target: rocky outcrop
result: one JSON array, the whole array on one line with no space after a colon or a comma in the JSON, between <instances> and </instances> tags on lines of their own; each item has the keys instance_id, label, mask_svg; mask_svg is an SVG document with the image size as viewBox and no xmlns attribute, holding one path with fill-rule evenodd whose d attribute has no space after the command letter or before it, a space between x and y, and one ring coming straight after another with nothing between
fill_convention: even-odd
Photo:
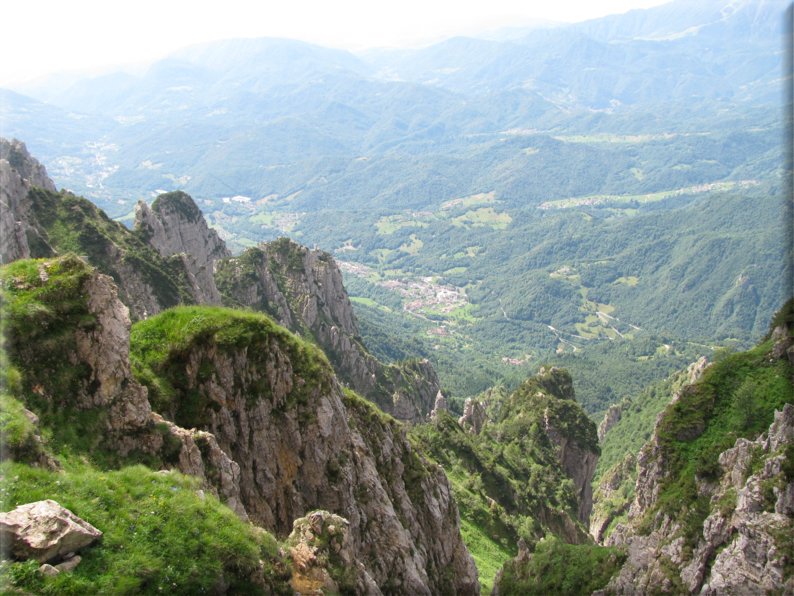
<instances>
[{"instance_id":1,"label":"rocky outcrop","mask_svg":"<svg viewBox=\"0 0 794 596\"><path fill-rule=\"evenodd\" d=\"M554 421L547 416L544 421L546 434L556 448L558 459L564 473L574 484L579 505L578 514L578 520L588 529L593 504L593 493L592 482L598 459L600 454L561 432L554 424Z\"/></svg>"},{"instance_id":2,"label":"rocky outcrop","mask_svg":"<svg viewBox=\"0 0 794 596\"><path fill-rule=\"evenodd\" d=\"M171 359L159 371L177 392L171 409L164 408L161 415L152 412L147 389L133 377L130 359L130 321L126 307L118 300L112 280L72 256L29 265L7 281L15 289L13 300L35 292L34 313L48 313L57 306L59 315L37 316L34 324L15 318L8 345L12 363L24 371L23 390L41 413L95 410L96 447L125 456L136 451L161 460L163 465L204 479L203 490L215 493L242 517L286 537L295 520L318 508L332 512L350 521L350 540L356 556L379 587L403 593L430 594L449 588L460 595L478 593L477 569L461 538L457 507L444 471L415 452L398 423L341 386L318 348L299 340L264 316L196 307L195 325L207 325L207 317L221 317L212 334L207 328L188 345L168 352ZM167 328L167 322L147 321L140 322L146 335ZM65 387L54 372L65 370L73 375ZM49 339L56 330L61 339L53 352Z\"/></svg>"},{"instance_id":3,"label":"rocky outcrop","mask_svg":"<svg viewBox=\"0 0 794 596\"><path fill-rule=\"evenodd\" d=\"M719 462L724 471L720 484L701 483L701 489L710 499L710 514L705 521L692 553L687 555L684 549L686 542L682 527L665 516L649 536L638 535L631 526L619 526L607 541L607 545L623 545L628 548L629 558L618 576L613 579L605 591L616 594L648 594L656 591L670 591L673 584L662 566L667 560L679 570L680 581L688 592L711 596L726 594L762 594L780 592L785 588L784 574L794 529L794 477L786 473L787 451L794 442L794 406L786 404L783 410L775 412L775 420L768 433L753 441L738 439L734 447L719 455Z\"/></svg>"},{"instance_id":4,"label":"rocky outcrop","mask_svg":"<svg viewBox=\"0 0 794 596\"><path fill-rule=\"evenodd\" d=\"M599 447L582 438L589 437L595 425L589 419L580 415L581 409L578 404L572 407L564 402L576 402L571 375L564 369L541 367L536 377L540 389L538 397L543 397L547 394L560 398L556 408L546 408L542 421L547 435L556 449L558 459L565 475L574 482L578 503L578 519L587 529L593 504L592 480L600 453Z\"/></svg>"},{"instance_id":5,"label":"rocky outcrop","mask_svg":"<svg viewBox=\"0 0 794 596\"><path fill-rule=\"evenodd\" d=\"M30 243L46 245L46 241L41 238L34 218L23 201L31 187L41 187L55 192L55 185L47 175L45 168L34 158L30 156L23 142L14 139L10 141L0 137L0 266L18 259L30 257Z\"/></svg>"},{"instance_id":6,"label":"rocky outcrop","mask_svg":"<svg viewBox=\"0 0 794 596\"><path fill-rule=\"evenodd\" d=\"M135 210L135 226L146 229L149 236L149 244L165 257L180 253L186 253L192 255L201 267L232 255L215 230L209 229L200 210L191 197L184 192L178 191L159 195L150 208L145 202L139 200Z\"/></svg>"},{"instance_id":7,"label":"rocky outcrop","mask_svg":"<svg viewBox=\"0 0 794 596\"><path fill-rule=\"evenodd\" d=\"M191 198L183 193L169 193L158 198L151 209L142 202L138 207L138 230L134 233L111 219L93 204L66 191L57 194L42 165L28 154L22 142L0 140L0 174L0 265L24 258L50 258L73 251L115 280L120 298L128 307L134 320L142 319L182 303L221 304L221 298L213 281L213 260L229 256L229 252L216 233L208 228Z\"/></svg>"},{"instance_id":8,"label":"rocky outcrop","mask_svg":"<svg viewBox=\"0 0 794 596\"><path fill-rule=\"evenodd\" d=\"M399 366L382 364L369 353L362 343L356 317L344 286L341 272L330 254L319 250L310 250L284 237L276 241L248 249L239 257L218 262L215 276L216 284L223 294L231 299L230 304L248 307L264 312L289 329L316 342L327 354L335 371L342 382L399 420L421 423L432 408L440 385L432 364L426 360L409 361Z\"/></svg>"},{"instance_id":9,"label":"rocky outcrop","mask_svg":"<svg viewBox=\"0 0 794 596\"><path fill-rule=\"evenodd\" d=\"M321 592L325 594L353 594L357 596L381 596L382 592L371 578L362 564L356 558L349 534L349 521L324 511L317 511L294 521L293 530L287 540L287 552L292 564L293 576L291 582L293 588L300 594L315 593Z\"/></svg>"},{"instance_id":10,"label":"rocky outcrop","mask_svg":"<svg viewBox=\"0 0 794 596\"><path fill-rule=\"evenodd\" d=\"M214 283L214 262L232 255L216 231L208 227L198 207L189 195L178 191L160 195L150 207L143 201L139 201L135 208L135 229L162 257L167 258L178 255L187 274L188 287L195 303L200 304L217 305L221 304L221 297Z\"/></svg>"},{"instance_id":11,"label":"rocky outcrop","mask_svg":"<svg viewBox=\"0 0 794 596\"><path fill-rule=\"evenodd\" d=\"M429 594L448 589L454 593L478 593L477 570L460 536L458 512L446 474L414 451L398 423L341 386L324 360L320 351L272 324L268 318L230 312L215 325L205 318L201 341L190 345L157 367L164 379L181 374L179 394L170 411L161 412L179 426L199 428L217 437L219 447L240 467L240 498L252 522L285 537L293 528L294 521L319 508L348 520L351 548L378 586L396 593ZM224 329L241 329L241 340L224 339ZM204 317L202 309L196 309L196 317Z\"/></svg>"},{"instance_id":12,"label":"rocky outcrop","mask_svg":"<svg viewBox=\"0 0 794 596\"><path fill-rule=\"evenodd\" d=\"M598 436L599 442L603 442L606 435L621 419L621 407L617 404L613 404L608 410L598 428Z\"/></svg>"},{"instance_id":13,"label":"rocky outcrop","mask_svg":"<svg viewBox=\"0 0 794 596\"><path fill-rule=\"evenodd\" d=\"M448 404L440 390L436 397L435 403L433 409L428 416L428 420L435 421L438 417L439 413L442 411L448 411Z\"/></svg>"},{"instance_id":14,"label":"rocky outcrop","mask_svg":"<svg viewBox=\"0 0 794 596\"><path fill-rule=\"evenodd\" d=\"M711 498L713 505L711 514L705 521L702 537L699 541L692 560L681 572L681 578L693 592L702 585L700 593L704 595L766 593L783 590L785 567L791 563L786 552L794 535L794 476L783 471L789 455L786 451L787 446L794 444L794 405L787 404L782 411L775 411L775 419L767 434L752 442L738 438L735 447L720 454L719 462L725 471L720 485ZM735 507L731 512L726 505L735 499ZM714 558L710 570L708 563Z\"/></svg>"},{"instance_id":15,"label":"rocky outcrop","mask_svg":"<svg viewBox=\"0 0 794 596\"><path fill-rule=\"evenodd\" d=\"M38 400L40 410L97 410L101 434L96 437L97 444L125 456L136 449L149 456L173 458L173 465L182 471L205 479L204 488L224 499L244 519L245 511L239 501L239 467L220 450L214 437L200 431L182 429L164 420L151 410L146 389L133 376L130 358L130 336L131 326L128 309L119 299L112 279L85 265L82 260L69 256L37 263L33 278L11 278L17 290L38 292L44 302L37 306L43 313L54 307L60 310L56 318L39 317L38 325L44 333L31 336L9 327L11 341L6 344L13 364L21 365L26 374L23 382L27 392ZM51 324L63 338L56 353L47 349L48 333L52 333ZM65 388L56 373L64 370L76 371ZM58 467L57 460L39 455L40 465ZM71 304L75 311L65 310L62 304ZM166 451L173 452L173 457L164 456Z\"/></svg>"},{"instance_id":16,"label":"rocky outcrop","mask_svg":"<svg viewBox=\"0 0 794 596\"><path fill-rule=\"evenodd\" d=\"M527 380L503 402L499 420L520 419L535 420L541 426L553 447L558 461L564 474L573 481L578 505L577 519L586 529L592 508L592 481L596 465L601 452L598 442L596 425L585 413L576 401L572 378L566 369L542 366L537 374Z\"/></svg>"},{"instance_id":17,"label":"rocky outcrop","mask_svg":"<svg viewBox=\"0 0 794 596\"><path fill-rule=\"evenodd\" d=\"M32 559L42 563L52 563L93 543L102 536L102 532L78 517L52 500L44 500L19 506L7 513L0 513L0 550L5 558L11 555L19 560Z\"/></svg>"},{"instance_id":18,"label":"rocky outcrop","mask_svg":"<svg viewBox=\"0 0 794 596\"><path fill-rule=\"evenodd\" d=\"M24 142L16 139L9 141L0 137L0 160L5 160L10 166L29 186L45 188L54 192L56 191L55 184L49 177L44 166L36 159L29 154Z\"/></svg>"},{"instance_id":19,"label":"rocky outcrop","mask_svg":"<svg viewBox=\"0 0 794 596\"><path fill-rule=\"evenodd\" d=\"M669 474L667 463L667 455L661 443L661 433L664 429L663 423L665 411L657 415L653 437L642 449L637 457L638 476L636 486L636 497L630 508L629 517L633 519L639 517L656 504L663 481ZM708 364L704 357L687 367L685 385L673 395L670 405L677 403L684 394L691 394L694 390L693 384L701 377ZM676 439L681 440L691 440L697 437L705 429L702 420L693 420L691 425L676 429ZM702 409L701 418L713 407L713 403L706 403L701 405Z\"/></svg>"},{"instance_id":20,"label":"rocky outcrop","mask_svg":"<svg viewBox=\"0 0 794 596\"><path fill-rule=\"evenodd\" d=\"M464 410L463 415L459 418L458 423L470 432L474 434L479 434L488 420L485 407L482 402L473 400L472 398L467 398L464 404Z\"/></svg>"},{"instance_id":21,"label":"rocky outcrop","mask_svg":"<svg viewBox=\"0 0 794 596\"><path fill-rule=\"evenodd\" d=\"M703 595L780 593L793 588L794 580L787 578L794 537L794 474L791 463L794 452L794 405L788 403L774 413L774 420L767 432L752 440L745 438L732 439L730 432L723 440L723 453L703 453L689 495L682 495L672 508L661 501L666 486L681 473L681 456L674 443L695 441L707 430L710 418L724 414L729 404L711 385L686 385L675 394L668 408L658 416L653 437L639 454L636 495L626 524L619 524L606 541L607 546L626 546L629 557L620 572L605 589L607 594L698 593ZM689 381L695 382L707 367L704 359L688 368ZM762 361L775 365L775 358L787 360L786 351L771 348ZM722 374L734 373L732 366L723 365ZM729 398L739 390L735 386L725 391ZM787 337L772 337L776 345Z\"/></svg>"},{"instance_id":22,"label":"rocky outcrop","mask_svg":"<svg viewBox=\"0 0 794 596\"><path fill-rule=\"evenodd\" d=\"M92 271L85 276L82 287L88 314L94 317L96 324L88 328L78 327L75 331L73 350L68 351L68 359L72 365L85 365L90 372L75 397L75 405L80 409L103 408L108 414L108 423L112 430L120 431L136 429L146 426L149 422L152 414L145 389L133 379L129 352L130 322L128 310L117 298L116 286L110 277ZM46 263L40 267L45 271Z\"/></svg>"}]
</instances>

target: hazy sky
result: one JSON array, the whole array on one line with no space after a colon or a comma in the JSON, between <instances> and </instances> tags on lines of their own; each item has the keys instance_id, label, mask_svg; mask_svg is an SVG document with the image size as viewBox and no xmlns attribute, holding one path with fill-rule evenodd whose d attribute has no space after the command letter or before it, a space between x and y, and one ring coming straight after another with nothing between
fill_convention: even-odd
<instances>
[{"instance_id":1,"label":"hazy sky","mask_svg":"<svg viewBox=\"0 0 794 596\"><path fill-rule=\"evenodd\" d=\"M198 42L238 37L285 37L354 50L369 47L416 44L421 41L470 31L476 28L523 24L528 19L537 18L571 22L663 4L669 0L404 0L389 3L375 0L267 0L258 2L247 0L17 0L3 3L3 58L0 62L0 86L7 86L48 73L89 69L111 64L143 62L161 57L178 48Z\"/></svg>"}]
</instances>

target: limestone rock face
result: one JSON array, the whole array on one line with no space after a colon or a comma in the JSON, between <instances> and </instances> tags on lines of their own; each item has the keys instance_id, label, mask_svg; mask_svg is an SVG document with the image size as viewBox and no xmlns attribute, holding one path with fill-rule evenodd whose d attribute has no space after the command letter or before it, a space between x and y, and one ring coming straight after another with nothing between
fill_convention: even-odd
<instances>
[{"instance_id":1,"label":"limestone rock face","mask_svg":"<svg viewBox=\"0 0 794 596\"><path fill-rule=\"evenodd\" d=\"M433 409L427 417L431 420L436 420L440 411L448 411L448 404L440 390L436 397L435 403Z\"/></svg>"},{"instance_id":2,"label":"limestone rock face","mask_svg":"<svg viewBox=\"0 0 794 596\"><path fill-rule=\"evenodd\" d=\"M342 273L329 253L304 247L286 238L247 249L240 257L217 262L215 279L222 292L240 304L267 313L283 326L305 337L311 337L324 349L341 381L399 420L421 423L432 408L441 385L432 365L428 360L411 361L399 366L384 366L366 350L361 339L357 320L343 283Z\"/></svg>"},{"instance_id":3,"label":"limestone rock face","mask_svg":"<svg viewBox=\"0 0 794 596\"><path fill-rule=\"evenodd\" d=\"M230 252L215 230L209 229L200 210L191 197L181 191L160 195L150 208L145 202L141 201L136 205L135 214L136 226L146 226L150 234L149 243L164 257L183 252L192 255L200 265L231 256Z\"/></svg>"},{"instance_id":4,"label":"limestone rock face","mask_svg":"<svg viewBox=\"0 0 794 596\"><path fill-rule=\"evenodd\" d=\"M664 412L660 412L657 416L653 437L642 449L638 455L638 477L636 487L636 498L629 511L629 517L633 519L641 516L643 512L654 505L657 501L662 480L668 476L667 463L660 443L659 434ZM687 367L685 385L674 395L670 403L673 404L679 401L684 393L692 391L692 386L702 375L708 364L704 357ZM679 431L677 439L682 440L696 438L702 432L704 427L699 423L695 423L692 427Z\"/></svg>"},{"instance_id":5,"label":"limestone rock face","mask_svg":"<svg viewBox=\"0 0 794 596\"><path fill-rule=\"evenodd\" d=\"M294 521L293 530L287 540L289 557L292 561L293 574L292 585L300 593L312 593L319 589L324 593L352 593L358 596L382 596L381 592L364 567L355 557L355 552L349 536L349 522L343 518L324 511L317 511Z\"/></svg>"},{"instance_id":6,"label":"limestone rock face","mask_svg":"<svg viewBox=\"0 0 794 596\"><path fill-rule=\"evenodd\" d=\"M46 500L22 505L7 513L0 513L0 542L3 552L7 552L22 560L33 559L42 563L53 561L69 553L73 552L94 543L103 533L52 500Z\"/></svg>"},{"instance_id":7,"label":"limestone rock face","mask_svg":"<svg viewBox=\"0 0 794 596\"><path fill-rule=\"evenodd\" d=\"M220 305L221 297L215 286L213 277L215 260L231 255L215 231L208 228L198 208L189 196L180 192L161 195L150 208L142 201L136 208L138 233L131 233L125 228L114 229L106 215L89 202L65 192L55 194L55 186L47 176L43 166L28 153L23 142L0 139L0 265L22 258L50 258L62 253L77 250L74 245L59 246L60 235L53 227L53 222L62 221L75 230L85 232L87 244L102 253L92 263L114 278L118 286L118 295L130 310L133 320L140 320L182 303ZM36 193L28 192L35 187L45 189Z\"/></svg>"},{"instance_id":8,"label":"limestone rock face","mask_svg":"<svg viewBox=\"0 0 794 596\"><path fill-rule=\"evenodd\" d=\"M194 419L182 421L180 408L163 414L184 426L194 426L215 436L222 451L240 467L240 499L251 521L284 537L292 530L296 520L319 508L349 521L349 540L355 556L379 587L389 585L398 593L431 594L447 589L457 594L475 594L480 590L475 565L460 536L458 509L444 471L415 454L397 422L378 413L372 405L345 391L327 367L308 377L292 339L281 329L255 349L222 346L207 338L192 346L177 366L186 374L186 389L210 406L202 408L208 422L202 426Z\"/></svg>"},{"instance_id":9,"label":"limestone rock face","mask_svg":"<svg viewBox=\"0 0 794 596\"><path fill-rule=\"evenodd\" d=\"M55 185L47 175L44 167L34 158L29 155L24 143L15 139L10 142L0 137L0 264L5 264L18 259L30 257L30 251L28 237L47 244L40 238L31 214L24 204L24 200L32 185L55 191Z\"/></svg>"},{"instance_id":10,"label":"limestone rock face","mask_svg":"<svg viewBox=\"0 0 794 596\"><path fill-rule=\"evenodd\" d=\"M552 421L546 416L545 423L545 432L557 449L558 459L565 475L574 482L577 498L579 503L578 520L588 529L589 521L593 506L593 493L592 482L599 455L581 445L576 441L571 439L555 428Z\"/></svg>"},{"instance_id":11,"label":"limestone rock face","mask_svg":"<svg viewBox=\"0 0 794 596\"><path fill-rule=\"evenodd\" d=\"M156 199L151 208L143 201L139 201L135 209L135 229L146 236L150 245L166 258L179 255L188 277L188 284L194 301L198 304L219 305L222 299L215 285L213 277L215 261L232 256L230 252L215 230L210 229L194 201L183 192L174 192L161 195Z\"/></svg>"},{"instance_id":12,"label":"limestone rock face","mask_svg":"<svg viewBox=\"0 0 794 596\"><path fill-rule=\"evenodd\" d=\"M217 495L223 495L228 505L246 520L247 515L239 497L239 466L228 458L218 446L215 437L206 432L188 431L168 422L152 411L147 396L147 391L132 375L129 346L131 326L127 307L117 298L116 287L110 278L94 271L85 283L84 290L89 313L96 317L98 324L92 331L77 330L75 341L76 351L70 357L74 363L87 363L92 372L89 381L79 395L82 409L101 408L107 410L109 430L117 437L116 444L122 456L136 448L149 453L155 453L163 447L163 436L153 431L156 425L165 426L169 435L179 440L181 444L178 466L183 473L205 478L207 467L211 467L219 477L214 484L207 482L206 488ZM204 447L203 454L196 443Z\"/></svg>"},{"instance_id":13,"label":"limestone rock face","mask_svg":"<svg viewBox=\"0 0 794 596\"><path fill-rule=\"evenodd\" d=\"M621 410L619 404L613 404L608 410L598 428L598 436L599 442L603 442L607 432L613 428L621 419Z\"/></svg>"},{"instance_id":14,"label":"limestone rock face","mask_svg":"<svg viewBox=\"0 0 794 596\"><path fill-rule=\"evenodd\" d=\"M464 412L458 421L461 426L468 429L472 434L480 434L484 425L488 420L485 408L482 402L473 400L472 398L467 398L464 404Z\"/></svg>"},{"instance_id":15,"label":"limestone rock face","mask_svg":"<svg viewBox=\"0 0 794 596\"><path fill-rule=\"evenodd\" d=\"M786 588L784 579L786 541L794 534L794 483L784 473L785 449L794 442L794 404L785 404L783 411L775 411L775 419L768 432L754 441L738 439L734 447L723 452L718 459L724 473L719 483L698 482L700 493L710 497L710 511L693 551L688 555L684 549L685 539L680 535L682 528L665 517L649 536L638 536L632 526L619 525L606 544L628 546L629 558L620 573L607 586L606 593L625 594L649 594L655 591L670 591L672 585L661 567L663 560L668 560L678 569L681 582L689 592L710 596L779 593Z\"/></svg>"},{"instance_id":16,"label":"limestone rock face","mask_svg":"<svg viewBox=\"0 0 794 596\"><path fill-rule=\"evenodd\" d=\"M77 329L75 333L75 349L69 356L73 364L87 364L92 372L87 386L80 392L78 399L82 408L87 409L100 407L109 409L109 423L116 430L139 428L147 424L152 414L145 389L133 379L130 362L129 341L131 324L128 310L118 298L116 287L111 278L93 271L83 285L89 314L94 315L98 323L91 330Z\"/></svg>"},{"instance_id":17,"label":"limestone rock face","mask_svg":"<svg viewBox=\"0 0 794 596\"><path fill-rule=\"evenodd\" d=\"M86 372L75 382L77 389L68 393L68 399L63 403L53 404L58 389L43 373L33 380L31 390L56 407L71 407L80 410L98 410L105 432L101 438L106 447L118 450L123 457L136 448L150 455L161 454L168 440L177 451L176 464L182 472L205 478L205 489L223 497L242 518L247 517L239 498L239 466L230 460L218 446L214 437L200 431L187 431L167 422L151 410L146 389L134 378L130 361L130 337L131 327L128 308L118 299L116 287L110 277L99 273L72 256L39 263L38 281L44 286L53 282L48 272L66 269L74 272L72 294L64 299L84 301L86 313L94 319L89 325L73 325L71 341L65 342L65 360ZM20 346L14 356L32 370L47 371L53 363L40 361L41 353L33 346ZM57 467L57 461L48 458L40 464ZM213 480L208 480L210 468L213 472Z\"/></svg>"},{"instance_id":18,"label":"limestone rock face","mask_svg":"<svg viewBox=\"0 0 794 596\"><path fill-rule=\"evenodd\" d=\"M56 193L56 188L54 183L49 177L44 166L36 159L29 154L24 142L14 139L10 141L0 137L0 160L5 160L17 173L24 180L31 186L45 188Z\"/></svg>"}]
</instances>

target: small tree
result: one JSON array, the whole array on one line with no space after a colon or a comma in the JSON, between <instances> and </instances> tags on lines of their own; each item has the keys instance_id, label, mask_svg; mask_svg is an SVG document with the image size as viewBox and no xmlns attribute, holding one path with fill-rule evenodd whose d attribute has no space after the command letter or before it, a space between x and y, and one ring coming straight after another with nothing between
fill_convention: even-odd
<instances>
[{"instance_id":1,"label":"small tree","mask_svg":"<svg viewBox=\"0 0 794 596\"><path fill-rule=\"evenodd\" d=\"M721 362L726 359L732 354L736 351L737 345L735 341L731 340L726 340L723 344L723 346L714 350L712 357L712 361L716 363Z\"/></svg>"},{"instance_id":2,"label":"small tree","mask_svg":"<svg viewBox=\"0 0 794 596\"><path fill-rule=\"evenodd\" d=\"M756 383L747 378L742 385L735 392L733 398L733 410L737 424L740 429L745 430L751 427L755 419L756 409L756 395L759 389Z\"/></svg>"}]
</instances>

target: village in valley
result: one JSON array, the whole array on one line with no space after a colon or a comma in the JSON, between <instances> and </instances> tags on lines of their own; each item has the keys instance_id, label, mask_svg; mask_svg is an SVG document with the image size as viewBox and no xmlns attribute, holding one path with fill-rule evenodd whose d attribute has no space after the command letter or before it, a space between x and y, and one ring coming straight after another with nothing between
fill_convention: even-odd
<instances>
[{"instance_id":1,"label":"village in valley","mask_svg":"<svg viewBox=\"0 0 794 596\"><path fill-rule=\"evenodd\" d=\"M395 278L375 281L372 277L379 277L369 266L349 262L337 261L340 268L344 273L368 279L377 285L398 293L404 299L403 310L419 316L426 314L434 314L449 315L469 305L464 289L440 283L440 277L409 277Z\"/></svg>"}]
</instances>

